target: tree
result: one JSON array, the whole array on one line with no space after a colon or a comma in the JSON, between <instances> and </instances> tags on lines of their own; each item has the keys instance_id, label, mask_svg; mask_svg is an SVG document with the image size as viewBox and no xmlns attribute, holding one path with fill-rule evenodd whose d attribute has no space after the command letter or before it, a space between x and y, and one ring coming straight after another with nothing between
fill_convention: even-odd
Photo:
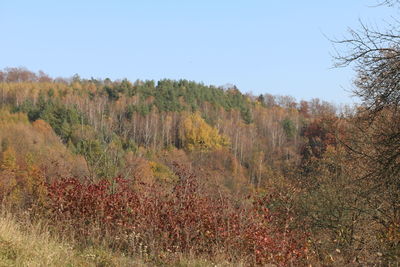
<instances>
[{"instance_id":1,"label":"tree","mask_svg":"<svg viewBox=\"0 0 400 267\"><path fill-rule=\"evenodd\" d=\"M353 208L362 209L364 215L370 219L372 227L377 227L376 234L381 237L382 243L376 244L370 251L375 250L383 254L386 264L399 261L400 256L400 122L400 40L399 21L396 20L383 30L361 23L361 29L357 30L351 29L349 39L335 41L335 44L342 48L336 56L336 66L343 66L354 65L357 72L354 94L362 99L362 105L355 117L348 137L343 141L353 161L357 162L352 171L354 177L353 182L358 186L354 193L361 199ZM400 1L386 0L382 4L397 8Z\"/></svg>"},{"instance_id":2,"label":"tree","mask_svg":"<svg viewBox=\"0 0 400 267\"><path fill-rule=\"evenodd\" d=\"M289 139L293 138L296 132L296 129L294 124L293 121L288 118L285 118L282 122L282 126L287 137Z\"/></svg>"},{"instance_id":3,"label":"tree","mask_svg":"<svg viewBox=\"0 0 400 267\"><path fill-rule=\"evenodd\" d=\"M400 33L399 29L400 23L398 20L393 23L388 25L387 29L382 31L361 22L361 29L357 30L349 29L349 38L342 40L334 40L338 51L335 57L337 67L341 67L353 65L358 73L355 83L356 87L353 92L356 96L360 97L365 108L371 115L388 106L398 106L400 102L400 86L398 82L400 74ZM395 0L389 0L382 3L393 6L397 6L400 2Z\"/></svg>"},{"instance_id":4,"label":"tree","mask_svg":"<svg viewBox=\"0 0 400 267\"><path fill-rule=\"evenodd\" d=\"M181 137L184 148L190 151L196 150L205 151L213 150L218 149L225 147L229 144L228 138L218 133L218 130L212 127L206 123L199 113L196 113L186 116L183 121Z\"/></svg>"}]
</instances>

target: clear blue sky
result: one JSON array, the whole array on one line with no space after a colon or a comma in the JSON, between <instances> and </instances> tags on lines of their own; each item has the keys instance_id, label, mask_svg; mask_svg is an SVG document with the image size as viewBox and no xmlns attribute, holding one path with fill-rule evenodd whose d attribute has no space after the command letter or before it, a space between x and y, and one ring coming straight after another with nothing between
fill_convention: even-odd
<instances>
[{"instance_id":1,"label":"clear blue sky","mask_svg":"<svg viewBox=\"0 0 400 267\"><path fill-rule=\"evenodd\" d=\"M0 0L0 7L0 68L24 66L34 71L42 70L54 77L69 77L76 73L85 78L127 78L131 80L141 79L182 78L215 85L234 84L243 92L280 94L295 96L298 100L316 97L337 103L352 102L346 89L350 89L354 74L351 69L332 69L331 45L324 35L331 37L343 37L348 27L357 27L359 18L372 24L383 25L382 20L398 13L386 7L371 8L378 0L316 0L302 1L274 0L118 0L98 1L90 0L35 0Z\"/></svg>"}]
</instances>

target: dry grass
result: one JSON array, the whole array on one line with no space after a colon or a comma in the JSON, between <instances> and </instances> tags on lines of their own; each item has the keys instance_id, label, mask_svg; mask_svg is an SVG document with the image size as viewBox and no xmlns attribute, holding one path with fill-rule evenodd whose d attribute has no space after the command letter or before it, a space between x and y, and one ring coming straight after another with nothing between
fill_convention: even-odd
<instances>
[{"instance_id":1,"label":"dry grass","mask_svg":"<svg viewBox=\"0 0 400 267\"><path fill-rule=\"evenodd\" d=\"M7 214L0 214L0 266L86 266L145 266L142 262L121 255L117 255L106 250L92 248L79 251L69 244L65 242L56 241L42 225L28 225L23 231L21 227L11 215Z\"/></svg>"},{"instance_id":2,"label":"dry grass","mask_svg":"<svg viewBox=\"0 0 400 267\"><path fill-rule=\"evenodd\" d=\"M146 263L139 259L135 259L109 251L103 248L87 248L82 251L76 248L70 243L60 241L49 233L45 226L38 224L30 224L24 223L23 227L10 213L0 212L0 267L19 266L55 266L59 267L64 266L72 267L79 266L94 266L98 267L115 266L170 266L193 267L214 266L212 267L244 266L244 264L233 264L222 260L217 264L211 262L207 260L196 258L197 257L178 256L176 260L167 264L159 262Z\"/></svg>"}]
</instances>

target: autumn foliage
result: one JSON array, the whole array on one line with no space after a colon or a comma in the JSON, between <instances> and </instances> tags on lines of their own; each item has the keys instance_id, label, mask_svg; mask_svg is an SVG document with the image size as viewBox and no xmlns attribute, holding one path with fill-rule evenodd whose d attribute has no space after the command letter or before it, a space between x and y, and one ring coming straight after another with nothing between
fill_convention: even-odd
<instances>
[{"instance_id":1,"label":"autumn foliage","mask_svg":"<svg viewBox=\"0 0 400 267\"><path fill-rule=\"evenodd\" d=\"M23 69L6 69L0 85L0 199L4 209L35 222L44 222L55 235L70 239L81 249L104 248L139 258L152 265L181 264L181 258L204 259L215 264L300 266L307 264L329 266L388 264L398 262L400 251L398 198L399 148L399 122L398 107L389 106L372 114L363 106L345 111L341 114L329 103L315 99L298 103L293 97L243 94L238 89L210 86L185 80L137 81L101 79L82 79L78 76L54 80L42 74L37 75Z\"/></svg>"},{"instance_id":2,"label":"autumn foliage","mask_svg":"<svg viewBox=\"0 0 400 267\"><path fill-rule=\"evenodd\" d=\"M297 263L305 257L305 235L284 227L274 222L279 215L267 209L267 198L255 198L248 206L235 207L228 199L210 196L200 190L195 176L183 169L178 169L177 174L181 180L169 193L156 186L146 186L146 190L140 192L132 189L129 181L121 178L100 181L96 183L87 183L74 179L64 179L48 184L48 200L45 214L55 223L54 227L61 227L74 233L81 242L99 242L106 237L112 247L124 250L128 253L146 253L159 260L167 260L181 253L190 253L200 256L212 257L222 253L232 261L245 260L250 264L258 264L275 263L282 266Z\"/></svg>"},{"instance_id":3,"label":"autumn foliage","mask_svg":"<svg viewBox=\"0 0 400 267\"><path fill-rule=\"evenodd\" d=\"M186 116L183 121L182 125L181 134L182 143L184 148L190 151L197 150L204 151L215 150L220 149L229 145L229 141L228 137L219 134L217 129L213 127L206 123L199 113L195 113Z\"/></svg>"}]
</instances>

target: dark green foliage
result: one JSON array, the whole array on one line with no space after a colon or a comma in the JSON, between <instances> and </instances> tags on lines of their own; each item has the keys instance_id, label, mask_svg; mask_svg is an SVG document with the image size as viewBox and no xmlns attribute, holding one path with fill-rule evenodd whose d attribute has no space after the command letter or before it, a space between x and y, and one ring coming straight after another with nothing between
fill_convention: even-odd
<instances>
[{"instance_id":1,"label":"dark green foliage","mask_svg":"<svg viewBox=\"0 0 400 267\"><path fill-rule=\"evenodd\" d=\"M123 81L116 86L117 91L125 94L129 96L134 96L136 93L136 88L126 79L124 79Z\"/></svg>"},{"instance_id":2,"label":"dark green foliage","mask_svg":"<svg viewBox=\"0 0 400 267\"><path fill-rule=\"evenodd\" d=\"M133 116L134 113L138 113L143 116L145 116L149 114L152 110L153 108L153 104L139 103L141 104L135 105L129 105L126 107L124 115L126 119L131 120Z\"/></svg>"},{"instance_id":3,"label":"dark green foliage","mask_svg":"<svg viewBox=\"0 0 400 267\"><path fill-rule=\"evenodd\" d=\"M123 150L123 146L128 150L134 151L136 148L134 143L128 143L123 144L117 139L112 141L112 143L108 143L101 140L101 138L97 138L95 139L85 139L79 140L76 146L76 153L82 155L86 160L89 166L90 171L92 176L97 177L101 177L106 178L114 176L121 169Z\"/></svg>"},{"instance_id":4,"label":"dark green foliage","mask_svg":"<svg viewBox=\"0 0 400 267\"><path fill-rule=\"evenodd\" d=\"M99 140L79 140L76 146L76 150L78 154L84 155L89 164L93 164L94 163L102 157L102 153L104 149L101 144Z\"/></svg>"},{"instance_id":5,"label":"dark green foliage","mask_svg":"<svg viewBox=\"0 0 400 267\"><path fill-rule=\"evenodd\" d=\"M154 96L155 92L155 81L153 80L150 80L146 81L136 81L135 84L136 90L140 96L141 101L145 101L148 97L153 96Z\"/></svg>"},{"instance_id":6,"label":"dark green foliage","mask_svg":"<svg viewBox=\"0 0 400 267\"><path fill-rule=\"evenodd\" d=\"M286 137L290 139L293 138L296 132L296 129L294 124L293 121L288 118L285 118L282 122L282 126L286 135Z\"/></svg>"},{"instance_id":7,"label":"dark green foliage","mask_svg":"<svg viewBox=\"0 0 400 267\"><path fill-rule=\"evenodd\" d=\"M153 105L149 104L149 99L152 98L151 103L161 112L179 112L185 110L192 111L196 111L207 102L215 108L221 107L228 111L234 109L239 110L244 121L248 124L252 122L252 116L250 108L251 105L246 96L241 93L237 88L230 89L226 91L221 88L206 85L186 80L175 81L175 80L164 79L159 81L156 86L154 81L136 81L133 86L128 82L124 80L120 84L113 87L104 87L110 100L117 100L121 94L126 94L127 96L140 95L140 103L134 106L129 106L125 113L126 118L130 119L135 111L143 115L147 115L151 110Z\"/></svg>"},{"instance_id":8,"label":"dark green foliage","mask_svg":"<svg viewBox=\"0 0 400 267\"><path fill-rule=\"evenodd\" d=\"M72 128L74 125L87 123L80 111L75 107L67 107L58 101L46 100L41 95L36 105L31 101L27 100L21 105L13 109L14 112L23 112L27 113L30 121L35 121L41 119L49 123L56 133L56 134L60 136L65 143L71 138Z\"/></svg>"},{"instance_id":9,"label":"dark green foliage","mask_svg":"<svg viewBox=\"0 0 400 267\"><path fill-rule=\"evenodd\" d=\"M118 100L119 98L118 88L114 88L109 86L105 86L104 89L105 93L107 94L109 99L113 101Z\"/></svg>"},{"instance_id":10,"label":"dark green foliage","mask_svg":"<svg viewBox=\"0 0 400 267\"><path fill-rule=\"evenodd\" d=\"M126 119L130 121L132 118L135 111L136 113L136 106L134 105L130 105L126 106L124 115Z\"/></svg>"},{"instance_id":11,"label":"dark green foliage","mask_svg":"<svg viewBox=\"0 0 400 267\"><path fill-rule=\"evenodd\" d=\"M257 101L264 107L266 107L266 103L265 98L263 94L261 94L257 97Z\"/></svg>"},{"instance_id":12,"label":"dark green foliage","mask_svg":"<svg viewBox=\"0 0 400 267\"><path fill-rule=\"evenodd\" d=\"M115 101L119 99L121 95L126 95L130 97L136 95L137 91L137 87L133 86L127 79L125 79L120 82L116 82L112 83L110 79L106 79L104 82L105 86L104 84L103 90L111 101Z\"/></svg>"},{"instance_id":13,"label":"dark green foliage","mask_svg":"<svg viewBox=\"0 0 400 267\"><path fill-rule=\"evenodd\" d=\"M144 116L148 115L151 111L153 107L153 105L151 104L139 104L141 105L137 106L137 113L138 111L140 115Z\"/></svg>"},{"instance_id":14,"label":"dark green foliage","mask_svg":"<svg viewBox=\"0 0 400 267\"><path fill-rule=\"evenodd\" d=\"M48 95L50 98L54 96L54 90L53 88L49 89L48 94Z\"/></svg>"},{"instance_id":15,"label":"dark green foliage","mask_svg":"<svg viewBox=\"0 0 400 267\"><path fill-rule=\"evenodd\" d=\"M125 140L122 144L122 147L124 151L128 151L135 152L138 150L138 146L137 145L133 140L129 139Z\"/></svg>"},{"instance_id":16,"label":"dark green foliage","mask_svg":"<svg viewBox=\"0 0 400 267\"><path fill-rule=\"evenodd\" d=\"M245 123L248 124L252 123L253 121L251 112L249 108L248 107L245 107L241 108L241 116Z\"/></svg>"},{"instance_id":17,"label":"dark green foliage","mask_svg":"<svg viewBox=\"0 0 400 267\"><path fill-rule=\"evenodd\" d=\"M183 97L182 91L182 87L176 87L176 83L174 81L168 80L161 80L163 81L159 81L156 89L155 100L155 104L160 111L179 111L183 110L183 106L180 104L179 99L182 95Z\"/></svg>"}]
</instances>

